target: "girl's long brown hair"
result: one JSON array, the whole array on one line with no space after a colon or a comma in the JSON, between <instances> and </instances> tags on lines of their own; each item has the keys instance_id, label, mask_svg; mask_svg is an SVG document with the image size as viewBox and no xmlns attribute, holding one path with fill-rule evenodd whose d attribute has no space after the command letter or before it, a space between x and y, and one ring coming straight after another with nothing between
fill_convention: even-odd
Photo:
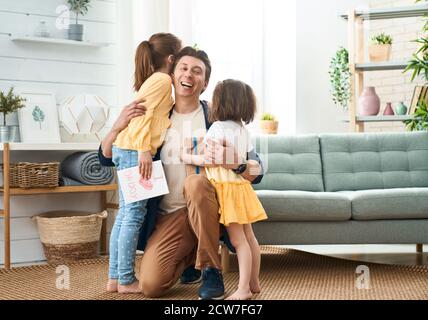
<instances>
[{"instance_id":1,"label":"girl's long brown hair","mask_svg":"<svg viewBox=\"0 0 428 320\"><path fill-rule=\"evenodd\" d=\"M158 33L151 36L149 40L141 42L137 48L135 56L134 91L138 91L143 83L157 70L161 68L165 63L165 59L171 55L176 55L180 50L182 45L181 40L171 33Z\"/></svg>"},{"instance_id":2,"label":"girl's long brown hair","mask_svg":"<svg viewBox=\"0 0 428 320\"><path fill-rule=\"evenodd\" d=\"M209 113L209 122L231 120L237 122L244 122L246 125L253 121L256 112L257 104L255 95L251 87L247 84L238 80L228 79L218 83L214 91L212 101L212 106Z\"/></svg>"}]
</instances>

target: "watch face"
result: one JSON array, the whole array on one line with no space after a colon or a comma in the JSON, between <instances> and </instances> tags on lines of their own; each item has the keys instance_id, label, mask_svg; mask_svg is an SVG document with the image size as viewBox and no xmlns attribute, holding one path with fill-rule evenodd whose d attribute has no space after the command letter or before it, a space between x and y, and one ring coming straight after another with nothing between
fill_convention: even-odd
<instances>
[{"instance_id":1,"label":"watch face","mask_svg":"<svg viewBox=\"0 0 428 320\"><path fill-rule=\"evenodd\" d=\"M246 169L246 164L241 164L238 168L239 173L243 173Z\"/></svg>"}]
</instances>

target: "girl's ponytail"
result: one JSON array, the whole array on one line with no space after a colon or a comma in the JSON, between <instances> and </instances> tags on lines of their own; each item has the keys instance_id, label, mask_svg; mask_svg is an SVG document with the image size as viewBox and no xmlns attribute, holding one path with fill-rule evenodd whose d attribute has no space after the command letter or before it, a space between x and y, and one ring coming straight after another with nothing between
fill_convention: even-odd
<instances>
[{"instance_id":1,"label":"girl's ponytail","mask_svg":"<svg viewBox=\"0 0 428 320\"><path fill-rule=\"evenodd\" d=\"M143 41L137 48L135 57L134 90L138 92L140 88L147 78L148 79L154 72L154 67L153 63L151 46L149 41Z\"/></svg>"},{"instance_id":2,"label":"girl's ponytail","mask_svg":"<svg viewBox=\"0 0 428 320\"><path fill-rule=\"evenodd\" d=\"M141 42L136 51L135 60L135 74L134 89L138 92L141 86L154 72L163 67L165 63L165 59L172 55L175 56L181 49L181 41L177 37L170 33L158 33L151 36L149 40Z\"/></svg>"}]
</instances>

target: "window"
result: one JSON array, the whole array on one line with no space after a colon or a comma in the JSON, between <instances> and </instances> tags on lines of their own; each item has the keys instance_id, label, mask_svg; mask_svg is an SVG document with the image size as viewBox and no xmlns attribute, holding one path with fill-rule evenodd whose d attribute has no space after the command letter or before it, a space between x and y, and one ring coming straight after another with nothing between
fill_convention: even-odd
<instances>
[{"instance_id":1,"label":"window","mask_svg":"<svg viewBox=\"0 0 428 320\"><path fill-rule=\"evenodd\" d=\"M270 112L275 114L280 122L279 131L283 133L295 133L296 101L296 0L283 1L279 0L190 0L184 1L170 0L170 31L181 37L186 45L196 45L208 53L213 68L209 86L201 98L211 100L213 90L218 81L230 78L241 79L253 87L258 99L258 113ZM257 127L257 120L252 124Z\"/></svg>"}]
</instances>

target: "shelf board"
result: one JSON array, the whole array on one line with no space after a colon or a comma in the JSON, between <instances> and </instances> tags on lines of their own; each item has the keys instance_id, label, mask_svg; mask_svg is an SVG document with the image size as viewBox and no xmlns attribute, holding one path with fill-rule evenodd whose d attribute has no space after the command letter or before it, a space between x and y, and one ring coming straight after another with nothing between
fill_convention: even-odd
<instances>
[{"instance_id":1,"label":"shelf board","mask_svg":"<svg viewBox=\"0 0 428 320\"><path fill-rule=\"evenodd\" d=\"M40 194L63 193L81 193L86 192L109 191L117 191L117 184L110 184L108 185L95 185L73 186L63 186L51 188L32 188L30 189L12 188L9 189L11 195L29 195ZM4 187L0 187L0 192L4 192Z\"/></svg>"},{"instance_id":2,"label":"shelf board","mask_svg":"<svg viewBox=\"0 0 428 320\"><path fill-rule=\"evenodd\" d=\"M357 115L356 120L360 122L395 122L409 120L413 118L413 116L409 115L395 115L387 116L383 115L379 115L377 116L358 116Z\"/></svg>"},{"instance_id":3,"label":"shelf board","mask_svg":"<svg viewBox=\"0 0 428 320\"><path fill-rule=\"evenodd\" d=\"M363 63L359 63L355 64L355 67L356 71L378 71L399 70L403 70L407 67L408 63L407 61L387 61L385 62L379 62Z\"/></svg>"},{"instance_id":4,"label":"shelf board","mask_svg":"<svg viewBox=\"0 0 428 320\"><path fill-rule=\"evenodd\" d=\"M92 47L96 48L105 47L109 45L108 43L97 43L85 41L78 41L65 39L55 38L43 37L21 36L11 36L11 40L13 41L22 42L29 42L44 43L62 45L70 45L84 47Z\"/></svg>"},{"instance_id":5,"label":"shelf board","mask_svg":"<svg viewBox=\"0 0 428 320\"><path fill-rule=\"evenodd\" d=\"M412 119L414 117L410 115L393 115L389 116L385 115L378 115L376 116L357 116L356 119L357 122L400 122ZM349 118L342 118L341 121L344 122L350 122Z\"/></svg>"},{"instance_id":6,"label":"shelf board","mask_svg":"<svg viewBox=\"0 0 428 320\"><path fill-rule=\"evenodd\" d=\"M9 143L10 150L33 151L92 151L97 151L99 147L100 143L55 143L49 144L43 143L45 144L25 143ZM3 151L4 147L4 143L0 143L0 151Z\"/></svg>"},{"instance_id":7,"label":"shelf board","mask_svg":"<svg viewBox=\"0 0 428 320\"><path fill-rule=\"evenodd\" d=\"M425 4L421 5L417 5L400 7L390 8L375 8L364 10L356 10L356 16L361 17L365 20L377 20L388 19L403 18L425 16L423 15L428 14L428 5ZM348 19L348 14L340 14L341 17L346 20Z\"/></svg>"}]
</instances>

